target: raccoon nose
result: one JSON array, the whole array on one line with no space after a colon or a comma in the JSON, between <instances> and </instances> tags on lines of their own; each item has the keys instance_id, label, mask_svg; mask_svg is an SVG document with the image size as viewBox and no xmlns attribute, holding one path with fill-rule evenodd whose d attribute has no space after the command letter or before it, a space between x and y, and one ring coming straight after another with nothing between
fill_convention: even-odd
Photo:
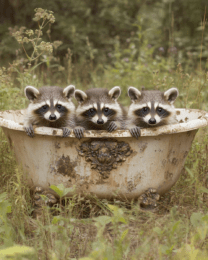
<instances>
[{"instance_id":1,"label":"raccoon nose","mask_svg":"<svg viewBox=\"0 0 208 260\"><path fill-rule=\"evenodd\" d=\"M154 118L150 118L149 120L149 124L156 124L156 119Z\"/></svg>"},{"instance_id":2,"label":"raccoon nose","mask_svg":"<svg viewBox=\"0 0 208 260\"><path fill-rule=\"evenodd\" d=\"M49 120L56 120L56 115L55 114L51 114L49 117Z\"/></svg>"},{"instance_id":3,"label":"raccoon nose","mask_svg":"<svg viewBox=\"0 0 208 260\"><path fill-rule=\"evenodd\" d=\"M104 120L102 119L98 119L97 122L99 124L104 124Z\"/></svg>"}]
</instances>

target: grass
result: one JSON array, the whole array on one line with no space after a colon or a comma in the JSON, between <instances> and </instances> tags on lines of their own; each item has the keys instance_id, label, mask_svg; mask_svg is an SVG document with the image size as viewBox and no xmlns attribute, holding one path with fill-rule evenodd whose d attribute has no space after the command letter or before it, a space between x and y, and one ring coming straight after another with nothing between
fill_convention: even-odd
<instances>
[{"instance_id":1,"label":"grass","mask_svg":"<svg viewBox=\"0 0 208 260\"><path fill-rule=\"evenodd\" d=\"M17 164L2 129L0 133L0 259L39 259L43 260L72 259L92 260L101 259L115 260L124 259L208 259L208 248L207 243L208 229L208 135L207 128L198 131L180 178L173 188L160 199L157 213L140 210L139 203L133 202L100 200L95 197L82 198L78 195L64 201L62 205L53 208L43 207L43 216L37 219L32 218L33 205L29 188L23 179L21 167ZM120 101L127 106L131 100L127 97L127 86L131 85L139 88L156 89L164 90L173 87L178 87L180 95L175 107L198 108L208 111L208 94L206 90L208 85L208 73L202 69L187 72L183 70L180 64L174 69L172 57L166 58L159 57L153 58L152 54L144 45L145 58L136 60L123 61L122 50L115 46L115 59L113 64L93 66L93 60L89 61L90 67L85 63L72 67L70 54L64 71L57 62L55 69L52 58L49 54L48 58L42 56L44 48L41 49L41 55L32 51L33 63L27 66L28 60L20 62L19 57L7 68L1 68L0 73L1 86L0 91L0 110L25 108L27 104L23 94L23 89L27 84L36 86L57 84L63 86L73 82L77 88L104 87L111 88L116 85L120 85L122 89L122 95ZM80 75L79 68L86 68L85 73ZM50 51L51 45L45 44L46 52ZM38 39L34 46L39 46Z\"/></svg>"}]
</instances>

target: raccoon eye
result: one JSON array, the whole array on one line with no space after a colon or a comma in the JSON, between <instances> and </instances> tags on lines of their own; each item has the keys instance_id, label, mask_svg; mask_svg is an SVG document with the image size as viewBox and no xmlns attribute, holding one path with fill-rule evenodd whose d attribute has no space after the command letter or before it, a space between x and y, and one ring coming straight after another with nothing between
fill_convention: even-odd
<instances>
[{"instance_id":1,"label":"raccoon eye","mask_svg":"<svg viewBox=\"0 0 208 260\"><path fill-rule=\"evenodd\" d=\"M92 108L88 110L91 112L89 113L92 113L96 111L94 110L96 109Z\"/></svg>"},{"instance_id":2,"label":"raccoon eye","mask_svg":"<svg viewBox=\"0 0 208 260\"><path fill-rule=\"evenodd\" d=\"M88 110L87 114L91 116L94 116L96 112L97 111L93 108L92 108Z\"/></svg>"},{"instance_id":3,"label":"raccoon eye","mask_svg":"<svg viewBox=\"0 0 208 260\"><path fill-rule=\"evenodd\" d=\"M44 109L45 111L48 107L48 105L45 105L41 107Z\"/></svg>"},{"instance_id":4,"label":"raccoon eye","mask_svg":"<svg viewBox=\"0 0 208 260\"><path fill-rule=\"evenodd\" d=\"M112 110L106 107L106 108L103 109L104 115L107 116L112 114Z\"/></svg>"},{"instance_id":5,"label":"raccoon eye","mask_svg":"<svg viewBox=\"0 0 208 260\"><path fill-rule=\"evenodd\" d=\"M147 112L149 108L147 107L143 107L142 110L143 112Z\"/></svg>"},{"instance_id":6,"label":"raccoon eye","mask_svg":"<svg viewBox=\"0 0 208 260\"><path fill-rule=\"evenodd\" d=\"M60 109L62 108L62 105L57 105L57 108Z\"/></svg>"},{"instance_id":7,"label":"raccoon eye","mask_svg":"<svg viewBox=\"0 0 208 260\"><path fill-rule=\"evenodd\" d=\"M160 114L163 110L162 108L158 107L157 110Z\"/></svg>"}]
</instances>

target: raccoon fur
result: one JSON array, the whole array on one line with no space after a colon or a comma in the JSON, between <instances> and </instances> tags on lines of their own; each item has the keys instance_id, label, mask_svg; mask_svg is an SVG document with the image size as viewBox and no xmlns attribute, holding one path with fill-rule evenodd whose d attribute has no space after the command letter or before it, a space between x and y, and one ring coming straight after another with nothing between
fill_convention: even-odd
<instances>
[{"instance_id":1,"label":"raccoon fur","mask_svg":"<svg viewBox=\"0 0 208 260\"><path fill-rule=\"evenodd\" d=\"M32 86L27 86L24 91L25 92L25 96L29 99L30 103L27 109L26 115L24 119L24 128L28 136L33 137L34 133L33 125L43 126L48 127L61 128L63 131L63 137L67 137L71 132L68 128L74 128L74 118L75 106L71 100L74 95L75 88L72 84L63 89L59 87L55 86L49 86L38 89Z\"/></svg>"},{"instance_id":2,"label":"raccoon fur","mask_svg":"<svg viewBox=\"0 0 208 260\"><path fill-rule=\"evenodd\" d=\"M128 128L132 136L138 138L140 135L140 128L146 128L171 124L177 123L175 110L174 103L179 93L177 88L171 88L164 92L157 90L144 90L140 91L133 87L129 87L128 94L131 99L132 103L129 108L128 113L128 124L127 128Z\"/></svg>"},{"instance_id":3,"label":"raccoon fur","mask_svg":"<svg viewBox=\"0 0 208 260\"><path fill-rule=\"evenodd\" d=\"M75 90L75 98L78 102L78 106L76 109L76 126L74 130L74 133L77 138L80 139L83 137L84 130L107 130L109 133L117 129L124 129L124 124L126 113L124 109L117 101L121 93L120 87L116 86L110 90L99 88L90 89L85 92L79 90Z\"/></svg>"}]
</instances>

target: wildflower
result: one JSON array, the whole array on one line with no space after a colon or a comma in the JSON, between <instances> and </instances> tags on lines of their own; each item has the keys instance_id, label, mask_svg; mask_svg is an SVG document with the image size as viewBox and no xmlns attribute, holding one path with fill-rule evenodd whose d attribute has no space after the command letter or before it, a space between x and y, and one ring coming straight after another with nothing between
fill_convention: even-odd
<instances>
[{"instance_id":1,"label":"wildflower","mask_svg":"<svg viewBox=\"0 0 208 260\"><path fill-rule=\"evenodd\" d=\"M54 41L53 44L54 49L57 49L62 43L62 41Z\"/></svg>"}]
</instances>

